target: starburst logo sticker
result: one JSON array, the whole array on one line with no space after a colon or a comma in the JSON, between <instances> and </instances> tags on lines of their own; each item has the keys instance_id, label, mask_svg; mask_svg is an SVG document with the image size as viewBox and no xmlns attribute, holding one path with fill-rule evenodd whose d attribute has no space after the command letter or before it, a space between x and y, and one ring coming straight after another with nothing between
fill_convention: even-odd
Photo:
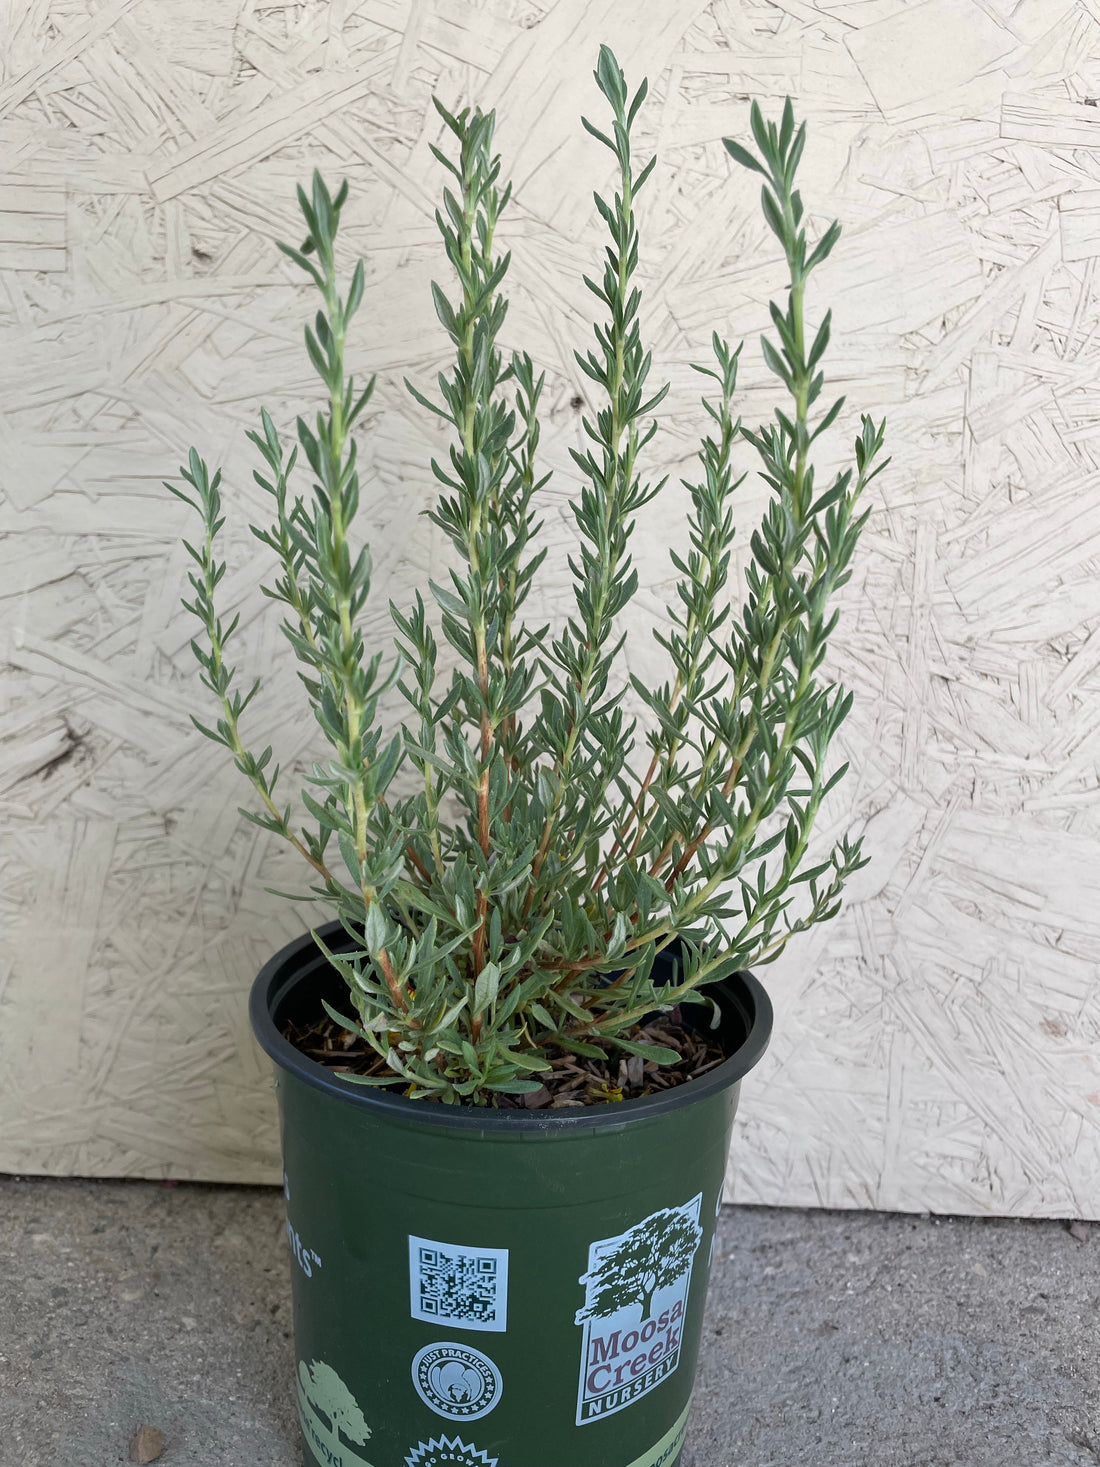
<instances>
[{"instance_id":1,"label":"starburst logo sticker","mask_svg":"<svg viewBox=\"0 0 1100 1467\"><path fill-rule=\"evenodd\" d=\"M433 1439L427 1443L420 1442L405 1459L405 1467L497 1467L497 1459L489 1457L486 1452L478 1450L474 1445L466 1445L457 1436L451 1440L445 1437Z\"/></svg>"}]
</instances>

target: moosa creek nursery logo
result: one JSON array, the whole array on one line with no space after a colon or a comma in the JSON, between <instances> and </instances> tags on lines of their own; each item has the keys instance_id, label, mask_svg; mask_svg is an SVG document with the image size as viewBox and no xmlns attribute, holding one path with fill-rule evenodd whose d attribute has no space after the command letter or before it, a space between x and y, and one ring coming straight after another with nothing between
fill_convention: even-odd
<instances>
[{"instance_id":1,"label":"moosa creek nursery logo","mask_svg":"<svg viewBox=\"0 0 1100 1467\"><path fill-rule=\"evenodd\" d=\"M596 1241L590 1246L587 1272L579 1280L586 1288L586 1302L576 1315L576 1323L585 1327L576 1424L584 1425L628 1407L669 1377L678 1368L683 1322L694 1257L704 1234L699 1223L701 1193L681 1207L657 1211L621 1235Z\"/></svg>"},{"instance_id":2,"label":"moosa creek nursery logo","mask_svg":"<svg viewBox=\"0 0 1100 1467\"><path fill-rule=\"evenodd\" d=\"M371 1432L356 1401L335 1370L323 1362L314 1361L308 1365L304 1360L299 1363L298 1393L301 1422L304 1434L317 1461L325 1467L371 1467L371 1463L354 1449L366 1443Z\"/></svg>"}]
</instances>

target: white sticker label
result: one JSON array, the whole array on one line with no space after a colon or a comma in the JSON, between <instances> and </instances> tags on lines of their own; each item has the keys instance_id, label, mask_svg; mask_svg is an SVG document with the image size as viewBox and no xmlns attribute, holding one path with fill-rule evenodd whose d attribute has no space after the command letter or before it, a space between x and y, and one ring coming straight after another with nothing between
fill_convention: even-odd
<instances>
[{"instance_id":1,"label":"white sticker label","mask_svg":"<svg viewBox=\"0 0 1100 1467\"><path fill-rule=\"evenodd\" d=\"M410 1305L412 1317L428 1322L478 1331L504 1332L507 1320L508 1250L451 1244L409 1235Z\"/></svg>"},{"instance_id":2,"label":"white sticker label","mask_svg":"<svg viewBox=\"0 0 1100 1467\"><path fill-rule=\"evenodd\" d=\"M586 1290L585 1305L576 1313L576 1323L584 1328L576 1424L587 1424L629 1407L665 1380L678 1368L683 1324L694 1258L704 1233L699 1222L702 1193L683 1206L657 1211L620 1235L595 1241L590 1247L587 1272L580 1279Z\"/></svg>"},{"instance_id":3,"label":"white sticker label","mask_svg":"<svg viewBox=\"0 0 1100 1467\"><path fill-rule=\"evenodd\" d=\"M477 1349L455 1342L447 1341L426 1346L417 1353L412 1362L412 1377L414 1386L424 1403L438 1415L453 1419L476 1420L488 1414L498 1402L502 1393L502 1378L495 1363Z\"/></svg>"},{"instance_id":4,"label":"white sticker label","mask_svg":"<svg viewBox=\"0 0 1100 1467\"><path fill-rule=\"evenodd\" d=\"M405 1467L497 1467L497 1459L489 1457L486 1452L478 1450L475 1446L465 1444L457 1436L452 1439L446 1437L434 1438L427 1443L420 1442L405 1459Z\"/></svg>"}]
</instances>

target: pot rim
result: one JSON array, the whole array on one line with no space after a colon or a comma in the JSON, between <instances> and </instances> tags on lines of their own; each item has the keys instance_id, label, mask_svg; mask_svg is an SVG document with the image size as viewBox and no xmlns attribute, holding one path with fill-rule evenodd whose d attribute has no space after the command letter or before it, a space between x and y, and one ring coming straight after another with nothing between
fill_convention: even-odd
<instances>
[{"instance_id":1,"label":"pot rim","mask_svg":"<svg viewBox=\"0 0 1100 1467\"><path fill-rule=\"evenodd\" d=\"M541 1135L614 1128L643 1121L703 1101L739 1082L761 1060L770 1040L774 1011L766 990L751 972L739 972L706 987L725 1009L740 1014L746 1037L733 1053L704 1075L659 1093L605 1105L534 1111L451 1105L392 1094L383 1088L358 1085L302 1053L282 1035L273 1018L294 988L325 960L309 932L277 951L261 969L251 988L248 1011L255 1038L277 1066L317 1091L354 1106L364 1106L395 1121L418 1122L465 1131Z\"/></svg>"}]
</instances>

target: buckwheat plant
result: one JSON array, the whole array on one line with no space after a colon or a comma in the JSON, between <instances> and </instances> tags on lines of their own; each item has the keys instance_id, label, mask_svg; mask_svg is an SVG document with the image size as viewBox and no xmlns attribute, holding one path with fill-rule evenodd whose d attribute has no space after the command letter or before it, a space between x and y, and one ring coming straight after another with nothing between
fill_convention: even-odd
<instances>
[{"instance_id":1,"label":"buckwheat plant","mask_svg":"<svg viewBox=\"0 0 1100 1467\"><path fill-rule=\"evenodd\" d=\"M852 466L819 486L811 453L842 407L821 405L830 313L811 331L805 317L806 284L839 239L837 223L811 242L795 180L806 136L787 101L778 125L750 110L755 151L727 139L731 158L762 177L762 211L785 256L789 284L762 352L783 396L770 422L749 430L734 416L739 352L714 333L712 363L698 369L711 384L685 547L671 556L679 578L660 643L669 658L669 679L656 689L623 674L624 615L639 584L628 546L640 515L660 491L642 466L662 398L641 333L636 200L656 161L636 166L631 135L647 83L632 96L611 50L602 47L595 76L611 115L605 129L583 125L615 157L615 193L594 199L609 235L600 273L584 282L600 305L591 345L576 358L598 405L582 423L588 446L576 452L574 611L558 629L531 626L524 613L539 565L539 420L544 379L530 356L502 349L508 255L497 244L497 224L510 196L493 151L494 113L437 109L453 142L434 155L450 176L437 219L454 284L432 287L436 311L455 353L432 395L408 384L413 397L450 427L449 455L430 466L441 488L430 517L454 547L449 580L405 608L391 605L397 650L365 646L359 618L370 593L371 555L353 533L361 489L354 432L375 384L358 387L345 370L345 343L365 289L361 261L342 294L333 253L348 184L332 195L318 173L298 196L308 235L300 248L280 246L316 286L321 303L304 342L326 397L313 422L300 417L290 449L266 410L251 438L264 464L254 477L271 498L271 525L252 528L279 568L266 593L284 606L284 628L328 751L300 795L305 821L279 797L271 747L254 754L241 725L257 685L243 693L228 654L235 628L218 617L220 480L193 448L176 492L202 517L188 606L203 627L192 647L221 715L201 732L227 749L257 796L246 817L293 845L315 873L311 894L336 910L351 950L327 953L347 983L353 1016L328 1011L377 1050L378 1072L360 1083L401 1086L408 1096L477 1105L538 1089L552 1051L595 1057L619 1051L670 1064L676 1052L631 1038L643 1015L707 998L704 985L779 955L792 935L836 914L846 878L864 861L846 836L822 862L806 865L815 816L845 768L827 773L829 747L852 699L819 671L837 618L829 600L845 581L867 511L860 501L879 464L884 428L864 415ZM741 439L755 449L771 498L752 541L740 618L730 612L735 449ZM402 728L384 730L380 700L394 685L409 708ZM678 940L679 966L672 984L654 983L654 956ZM626 702L631 688L648 709L648 761ZM435 625L450 650L442 672Z\"/></svg>"}]
</instances>

